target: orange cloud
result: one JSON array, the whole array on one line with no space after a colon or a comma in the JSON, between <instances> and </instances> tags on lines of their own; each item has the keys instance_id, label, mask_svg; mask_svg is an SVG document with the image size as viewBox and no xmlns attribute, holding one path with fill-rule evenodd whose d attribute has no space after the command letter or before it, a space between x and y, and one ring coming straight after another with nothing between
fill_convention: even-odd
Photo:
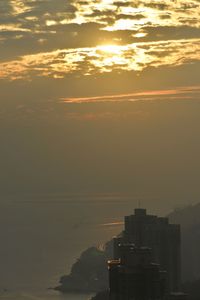
<instances>
[{"instance_id":1,"label":"orange cloud","mask_svg":"<svg viewBox=\"0 0 200 300\"><path fill-rule=\"evenodd\" d=\"M177 87L176 89L160 90L153 90L137 92L130 93L124 94L120 94L108 95L89 97L85 97L65 98L61 98L61 101L67 103L76 103L107 102L119 102L128 101L130 102L142 100L151 100L162 99L166 99L166 96L168 96L167 99L177 99L181 97L183 99L187 98L191 98L194 93L200 93L200 86L195 86L191 87Z\"/></svg>"},{"instance_id":2,"label":"orange cloud","mask_svg":"<svg viewBox=\"0 0 200 300\"><path fill-rule=\"evenodd\" d=\"M106 223L100 225L102 226L120 226L124 225L124 222L110 222L112 223Z\"/></svg>"}]
</instances>

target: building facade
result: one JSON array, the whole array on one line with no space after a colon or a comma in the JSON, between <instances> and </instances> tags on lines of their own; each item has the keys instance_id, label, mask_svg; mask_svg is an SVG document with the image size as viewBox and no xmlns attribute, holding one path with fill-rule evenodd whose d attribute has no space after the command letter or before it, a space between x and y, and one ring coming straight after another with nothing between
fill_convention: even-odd
<instances>
[{"instance_id":1,"label":"building facade","mask_svg":"<svg viewBox=\"0 0 200 300\"><path fill-rule=\"evenodd\" d=\"M181 246L180 229L180 225L170 224L167 218L158 217L153 215L147 215L145 209L135 209L135 215L125 216L125 228L121 236L114 239L114 259L120 259L120 245L128 243L134 244L138 248L147 247L152 249L152 258L154 262L160 265L161 269L167 271L167 284L169 292L176 292L180 291L181 275Z\"/></svg>"},{"instance_id":2,"label":"building facade","mask_svg":"<svg viewBox=\"0 0 200 300\"><path fill-rule=\"evenodd\" d=\"M166 282L166 272L162 271L161 270L159 265L152 262L152 254L150 249L145 247L136 247L132 244L120 244L118 249L120 258L116 260L108 261L109 269L110 300L162 300L166 299L167 295Z\"/></svg>"}]
</instances>

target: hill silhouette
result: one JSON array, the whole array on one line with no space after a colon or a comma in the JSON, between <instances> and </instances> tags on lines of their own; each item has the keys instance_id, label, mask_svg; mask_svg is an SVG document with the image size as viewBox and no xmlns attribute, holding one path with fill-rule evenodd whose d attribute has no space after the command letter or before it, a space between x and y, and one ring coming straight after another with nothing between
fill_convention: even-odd
<instances>
[{"instance_id":1,"label":"hill silhouette","mask_svg":"<svg viewBox=\"0 0 200 300\"><path fill-rule=\"evenodd\" d=\"M173 212L168 216L171 223L177 223L181 225L181 237L182 241L181 242L182 264L182 280L183 282L187 281L191 281L195 280L200 279L200 254L199 256L200 250L200 203L188 206Z\"/></svg>"},{"instance_id":2,"label":"hill silhouette","mask_svg":"<svg viewBox=\"0 0 200 300\"><path fill-rule=\"evenodd\" d=\"M96 292L101 291L108 288L108 279L107 264L107 260L112 257L112 243L110 242L105 245L104 251L95 247L91 247L82 253L80 257L74 264L71 269L70 275L65 275L60 278L60 285L55 289L64 293L67 292Z\"/></svg>"}]
</instances>

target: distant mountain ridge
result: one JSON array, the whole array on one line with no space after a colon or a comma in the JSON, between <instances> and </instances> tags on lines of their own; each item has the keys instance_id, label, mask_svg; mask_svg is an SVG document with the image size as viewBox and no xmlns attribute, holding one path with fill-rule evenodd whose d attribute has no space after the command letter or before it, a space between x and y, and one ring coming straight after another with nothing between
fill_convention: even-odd
<instances>
[{"instance_id":1,"label":"distant mountain ridge","mask_svg":"<svg viewBox=\"0 0 200 300\"><path fill-rule=\"evenodd\" d=\"M168 215L170 223L176 223L181 225L181 236L182 242L181 240L182 262L182 281L195 280L200 279L200 203L188 206L178 210L176 210Z\"/></svg>"},{"instance_id":2,"label":"distant mountain ridge","mask_svg":"<svg viewBox=\"0 0 200 300\"><path fill-rule=\"evenodd\" d=\"M194 225L199 225L200 223L200 203L196 203L198 204L190 205L186 206L182 208L176 209L167 216L168 217L170 222L172 223L176 223L181 224L181 229L194 227Z\"/></svg>"}]
</instances>

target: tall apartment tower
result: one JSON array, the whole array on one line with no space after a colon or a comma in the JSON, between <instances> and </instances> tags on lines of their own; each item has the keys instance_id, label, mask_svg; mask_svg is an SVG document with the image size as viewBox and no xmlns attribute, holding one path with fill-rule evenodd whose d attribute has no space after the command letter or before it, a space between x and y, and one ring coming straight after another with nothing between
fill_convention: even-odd
<instances>
[{"instance_id":1,"label":"tall apartment tower","mask_svg":"<svg viewBox=\"0 0 200 300\"><path fill-rule=\"evenodd\" d=\"M117 260L108 261L109 272L110 300L162 300L166 299L167 292L166 287L166 272L160 270L160 266L152 262L151 249L143 247L141 248L137 248L132 244L121 244L119 246L120 258Z\"/></svg>"},{"instance_id":2,"label":"tall apartment tower","mask_svg":"<svg viewBox=\"0 0 200 300\"><path fill-rule=\"evenodd\" d=\"M147 247L151 248L152 252L152 257L154 262L160 265L161 269L167 271L167 284L169 293L180 291L181 275L181 252L180 248L181 244L180 235L180 225L169 224L168 218L159 217L152 215L147 215L145 209L135 209L135 215L125 216L125 229L120 237L114 238L114 259L120 259L120 244L132 243L139 248L143 247Z\"/></svg>"}]
</instances>

